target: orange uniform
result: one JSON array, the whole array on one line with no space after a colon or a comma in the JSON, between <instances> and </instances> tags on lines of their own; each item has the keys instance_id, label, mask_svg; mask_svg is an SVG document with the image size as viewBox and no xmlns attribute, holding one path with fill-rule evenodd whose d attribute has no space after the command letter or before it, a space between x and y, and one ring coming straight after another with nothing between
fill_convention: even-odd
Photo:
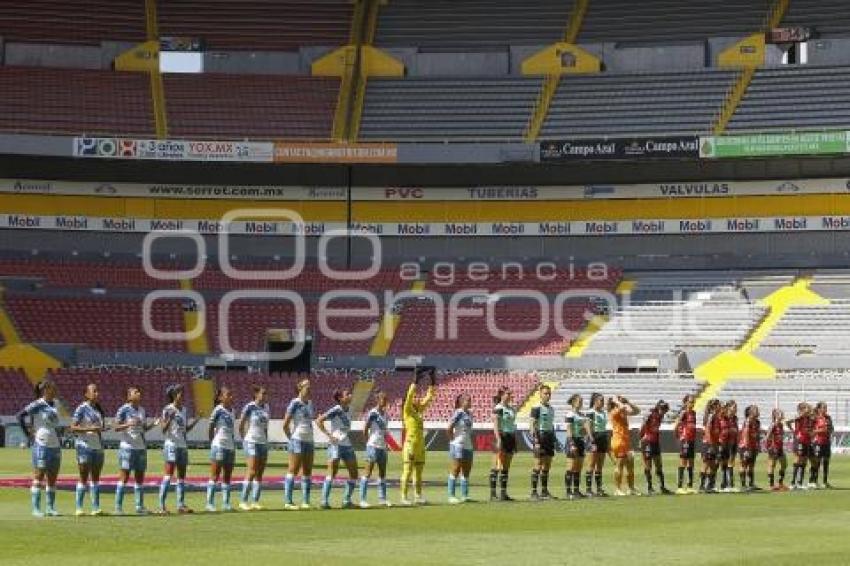
<instances>
[{"instance_id":1,"label":"orange uniform","mask_svg":"<svg viewBox=\"0 0 850 566\"><path fill-rule=\"evenodd\" d=\"M629 426L628 416L625 408L621 407L610 411L610 419L612 426L612 432L611 449L614 457L619 458L626 457L631 450Z\"/></svg>"}]
</instances>

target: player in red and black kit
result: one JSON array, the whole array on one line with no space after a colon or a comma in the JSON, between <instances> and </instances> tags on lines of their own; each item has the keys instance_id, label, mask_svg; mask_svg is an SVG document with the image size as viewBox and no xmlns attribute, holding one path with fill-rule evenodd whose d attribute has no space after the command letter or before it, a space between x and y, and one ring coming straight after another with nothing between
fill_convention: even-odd
<instances>
[{"instance_id":1,"label":"player in red and black kit","mask_svg":"<svg viewBox=\"0 0 850 566\"><path fill-rule=\"evenodd\" d=\"M811 408L807 403L803 402L798 404L798 416L786 422L788 428L794 432L794 450L796 457L794 465L791 489L805 489L809 486L804 486L805 469L807 461L811 456L811 434L813 426L813 419L811 415Z\"/></svg>"},{"instance_id":2,"label":"player in red and black kit","mask_svg":"<svg viewBox=\"0 0 850 566\"><path fill-rule=\"evenodd\" d=\"M702 451L703 467L700 484L700 492L707 493L716 493L716 477L718 466L718 455L721 431L720 424L722 409L721 402L717 399L712 399L707 405L704 415L703 422L704 429Z\"/></svg>"},{"instance_id":3,"label":"player in red and black kit","mask_svg":"<svg viewBox=\"0 0 850 566\"><path fill-rule=\"evenodd\" d=\"M772 410L772 424L768 431L765 441L765 446L768 456L768 474L769 484L772 491L786 491L787 487L784 484L784 479L787 466L787 460L784 449L784 413L779 409ZM779 475L779 483L775 485L775 471L777 462L780 466Z\"/></svg>"},{"instance_id":4,"label":"player in red and black kit","mask_svg":"<svg viewBox=\"0 0 850 566\"><path fill-rule=\"evenodd\" d=\"M741 466L740 477L741 488L746 491L753 491L758 490L754 483L754 473L757 456L759 452L760 440L760 431L759 410L757 406L752 405L745 408L745 419L739 435L738 444L740 455Z\"/></svg>"},{"instance_id":5,"label":"player in red and black kit","mask_svg":"<svg viewBox=\"0 0 850 566\"><path fill-rule=\"evenodd\" d=\"M831 456L831 441L833 430L833 425L832 420L828 413L827 405L823 402L818 402L815 407L814 416L812 453L810 483L817 487L819 466L823 465L823 475L824 487L829 488L831 487L828 480L829 470L829 463Z\"/></svg>"},{"instance_id":6,"label":"player in red and black kit","mask_svg":"<svg viewBox=\"0 0 850 566\"><path fill-rule=\"evenodd\" d=\"M728 413L728 404L723 404L718 415L719 436L718 443L718 462L717 466L721 475L720 492L727 492L729 488L728 472L729 468L728 465L731 455L731 420Z\"/></svg>"},{"instance_id":7,"label":"player in red and black kit","mask_svg":"<svg viewBox=\"0 0 850 566\"><path fill-rule=\"evenodd\" d=\"M652 469L654 464L660 487L660 493L667 495L672 493L666 488L662 464L660 444L660 428L664 417L669 410L669 405L661 399L649 412L640 430L640 443L644 466L644 471L649 495L655 494L652 479Z\"/></svg>"},{"instance_id":8,"label":"player in red and black kit","mask_svg":"<svg viewBox=\"0 0 850 566\"><path fill-rule=\"evenodd\" d=\"M683 407L675 423L674 428L677 437L680 443L680 464L678 468L678 485L677 494L690 494L695 493L693 486L693 478L695 450L697 427L697 417L694 409L695 397L691 395L686 395L683 400ZM688 483L687 488L684 487L684 476L687 469Z\"/></svg>"},{"instance_id":9,"label":"player in red and black kit","mask_svg":"<svg viewBox=\"0 0 850 566\"><path fill-rule=\"evenodd\" d=\"M725 469L728 480L728 491L735 492L735 470L738 453L739 439L739 429L737 409L738 409L736 401L730 400L726 405L724 409L728 423L728 429L727 448L728 456Z\"/></svg>"}]
</instances>

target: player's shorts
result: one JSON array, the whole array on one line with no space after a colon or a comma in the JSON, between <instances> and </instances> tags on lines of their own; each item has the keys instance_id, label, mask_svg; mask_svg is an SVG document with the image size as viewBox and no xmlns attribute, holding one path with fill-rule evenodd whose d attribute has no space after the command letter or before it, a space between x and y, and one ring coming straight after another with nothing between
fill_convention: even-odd
<instances>
[{"instance_id":1,"label":"player's shorts","mask_svg":"<svg viewBox=\"0 0 850 566\"><path fill-rule=\"evenodd\" d=\"M59 471L61 463L61 448L57 447L55 448L34 444L32 447L32 467L35 469L53 473Z\"/></svg>"},{"instance_id":2,"label":"player's shorts","mask_svg":"<svg viewBox=\"0 0 850 566\"><path fill-rule=\"evenodd\" d=\"M265 443L243 442L243 451L246 458L253 458L262 460L266 460L268 456L268 445Z\"/></svg>"},{"instance_id":3,"label":"player's shorts","mask_svg":"<svg viewBox=\"0 0 850 566\"><path fill-rule=\"evenodd\" d=\"M367 462L371 462L379 465L380 466L386 466L388 458L388 454L386 449L367 445L366 450L366 458Z\"/></svg>"},{"instance_id":4,"label":"player's shorts","mask_svg":"<svg viewBox=\"0 0 850 566\"><path fill-rule=\"evenodd\" d=\"M210 461L225 467L232 467L235 463L235 449L229 449L216 446L212 446L210 452Z\"/></svg>"},{"instance_id":5,"label":"player's shorts","mask_svg":"<svg viewBox=\"0 0 850 566\"><path fill-rule=\"evenodd\" d=\"M352 446L348 445L332 444L328 444L327 449L327 455L328 459L333 461L340 460L346 462L354 461L356 458L355 452Z\"/></svg>"},{"instance_id":6,"label":"player's shorts","mask_svg":"<svg viewBox=\"0 0 850 566\"><path fill-rule=\"evenodd\" d=\"M631 451L631 444L628 438L612 438L611 445L611 452L615 458L624 458L628 456Z\"/></svg>"},{"instance_id":7,"label":"player's shorts","mask_svg":"<svg viewBox=\"0 0 850 566\"><path fill-rule=\"evenodd\" d=\"M802 457L810 457L812 454L812 445L809 443L802 443L796 440L794 442L794 451L797 456Z\"/></svg>"},{"instance_id":8,"label":"player's shorts","mask_svg":"<svg viewBox=\"0 0 850 566\"><path fill-rule=\"evenodd\" d=\"M609 451L610 445L610 438L607 432L597 433L593 435L593 442L591 448L591 452L597 454L605 454Z\"/></svg>"},{"instance_id":9,"label":"player's shorts","mask_svg":"<svg viewBox=\"0 0 850 566\"><path fill-rule=\"evenodd\" d=\"M557 440L554 431L544 431L539 433L538 442L533 453L536 458L550 458L555 456L555 448Z\"/></svg>"},{"instance_id":10,"label":"player's shorts","mask_svg":"<svg viewBox=\"0 0 850 566\"><path fill-rule=\"evenodd\" d=\"M709 444L703 444L701 453L703 461L710 462L714 462L718 459L718 455L719 449L717 445Z\"/></svg>"},{"instance_id":11,"label":"player's shorts","mask_svg":"<svg viewBox=\"0 0 850 566\"><path fill-rule=\"evenodd\" d=\"M119 448L118 454L119 468L124 471L130 471L138 473L142 473L146 471L147 465L147 451L143 449Z\"/></svg>"},{"instance_id":12,"label":"player's shorts","mask_svg":"<svg viewBox=\"0 0 850 566\"><path fill-rule=\"evenodd\" d=\"M695 457L695 442L690 440L680 440L680 449L679 453L680 459L693 460Z\"/></svg>"},{"instance_id":13,"label":"player's shorts","mask_svg":"<svg viewBox=\"0 0 850 566\"><path fill-rule=\"evenodd\" d=\"M732 456L731 445L725 444L720 444L718 451L718 456L720 460L729 460Z\"/></svg>"},{"instance_id":14,"label":"player's shorts","mask_svg":"<svg viewBox=\"0 0 850 566\"><path fill-rule=\"evenodd\" d=\"M738 455L739 451L739 447L737 443L735 443L731 445L730 452L730 458L734 458Z\"/></svg>"},{"instance_id":15,"label":"player's shorts","mask_svg":"<svg viewBox=\"0 0 850 566\"><path fill-rule=\"evenodd\" d=\"M816 458L827 458L831 457L831 443L827 442L828 443L816 443L812 445L812 455Z\"/></svg>"},{"instance_id":16,"label":"player's shorts","mask_svg":"<svg viewBox=\"0 0 850 566\"><path fill-rule=\"evenodd\" d=\"M85 465L90 466L93 468L102 468L104 463L104 451L101 449L93 449L83 445L76 445L76 457L78 465Z\"/></svg>"},{"instance_id":17,"label":"player's shorts","mask_svg":"<svg viewBox=\"0 0 850 566\"><path fill-rule=\"evenodd\" d=\"M648 458L652 458L660 456L661 454L660 442L641 441L641 451L644 456Z\"/></svg>"},{"instance_id":18,"label":"player's shorts","mask_svg":"<svg viewBox=\"0 0 850 566\"><path fill-rule=\"evenodd\" d=\"M411 443L405 442L402 452L402 458L404 463L421 464L425 464L425 448L423 442Z\"/></svg>"},{"instance_id":19,"label":"player's shorts","mask_svg":"<svg viewBox=\"0 0 850 566\"><path fill-rule=\"evenodd\" d=\"M163 456L165 463L174 464L178 467L184 467L188 466L188 452L187 448L179 447L169 444L165 444L163 447Z\"/></svg>"},{"instance_id":20,"label":"player's shorts","mask_svg":"<svg viewBox=\"0 0 850 566\"><path fill-rule=\"evenodd\" d=\"M499 452L505 454L511 454L511 455L516 453L516 437L515 433L511 432L512 433L500 433L500 447Z\"/></svg>"},{"instance_id":21,"label":"player's shorts","mask_svg":"<svg viewBox=\"0 0 850 566\"><path fill-rule=\"evenodd\" d=\"M785 457L784 447L780 447L776 448L769 448L767 451L769 458L774 459L780 459Z\"/></svg>"},{"instance_id":22,"label":"player's shorts","mask_svg":"<svg viewBox=\"0 0 850 566\"><path fill-rule=\"evenodd\" d=\"M581 458L585 457L586 447L584 438L576 437L569 437L567 444L567 456L571 458Z\"/></svg>"},{"instance_id":23,"label":"player's shorts","mask_svg":"<svg viewBox=\"0 0 850 566\"><path fill-rule=\"evenodd\" d=\"M739 448L740 454L741 463L748 465L755 464L759 452L758 448Z\"/></svg>"},{"instance_id":24,"label":"player's shorts","mask_svg":"<svg viewBox=\"0 0 850 566\"><path fill-rule=\"evenodd\" d=\"M303 441L298 439L292 438L289 442L289 451L291 454L302 455L306 455L313 454L314 450L314 443L309 441Z\"/></svg>"},{"instance_id":25,"label":"player's shorts","mask_svg":"<svg viewBox=\"0 0 850 566\"><path fill-rule=\"evenodd\" d=\"M474 453L472 449L467 449L460 445L450 444L449 447L449 452L450 456L453 460L457 460L467 462L473 460Z\"/></svg>"}]
</instances>

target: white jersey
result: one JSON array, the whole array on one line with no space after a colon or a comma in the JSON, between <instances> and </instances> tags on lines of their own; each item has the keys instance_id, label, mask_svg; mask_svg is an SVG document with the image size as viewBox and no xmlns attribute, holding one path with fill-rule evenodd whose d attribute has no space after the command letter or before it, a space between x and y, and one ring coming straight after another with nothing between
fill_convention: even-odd
<instances>
[{"instance_id":1,"label":"white jersey","mask_svg":"<svg viewBox=\"0 0 850 566\"><path fill-rule=\"evenodd\" d=\"M252 401L243 408L241 415L242 420L247 419L248 427L243 440L247 442L258 444L267 444L267 438L269 419L269 410L268 405L259 406L256 402Z\"/></svg>"},{"instance_id":2,"label":"white jersey","mask_svg":"<svg viewBox=\"0 0 850 566\"><path fill-rule=\"evenodd\" d=\"M163 423L170 417L170 424L164 432L164 445L180 448L187 448L187 432L188 422L187 413L185 407L179 409L171 403L163 409L162 416Z\"/></svg>"},{"instance_id":3,"label":"white jersey","mask_svg":"<svg viewBox=\"0 0 850 566\"><path fill-rule=\"evenodd\" d=\"M350 434L351 424L351 420L347 410L338 404L329 410L323 415L323 419L330 424L329 434L335 440L339 446L351 446Z\"/></svg>"},{"instance_id":4,"label":"white jersey","mask_svg":"<svg viewBox=\"0 0 850 566\"><path fill-rule=\"evenodd\" d=\"M234 426L234 417L233 412L222 405L217 405L210 416L210 423L214 431L214 436L211 443L212 447L229 450L235 449Z\"/></svg>"},{"instance_id":5,"label":"white jersey","mask_svg":"<svg viewBox=\"0 0 850 566\"><path fill-rule=\"evenodd\" d=\"M102 413L88 402L84 402L77 407L72 416L72 424L76 426L81 426L87 428L94 427L102 429L104 424L104 419ZM102 441L100 432L78 432L76 435L76 447L94 450L102 450Z\"/></svg>"},{"instance_id":6,"label":"white jersey","mask_svg":"<svg viewBox=\"0 0 850 566\"><path fill-rule=\"evenodd\" d=\"M121 406L116 415L116 422L120 425L131 423L131 426L121 432L121 437L119 447L123 449L143 450L146 449L146 443L144 435L145 417L145 410L141 407L134 407L128 403Z\"/></svg>"},{"instance_id":7,"label":"white jersey","mask_svg":"<svg viewBox=\"0 0 850 566\"><path fill-rule=\"evenodd\" d=\"M473 450L472 435L473 421L470 413L462 409L457 409L452 417L451 422L454 429L454 435L450 443L454 446L467 450Z\"/></svg>"},{"instance_id":8,"label":"white jersey","mask_svg":"<svg viewBox=\"0 0 850 566\"><path fill-rule=\"evenodd\" d=\"M296 397L289 404L286 411L286 415L291 417L292 427L292 438L304 442L313 442L313 426L314 412L311 400L305 403Z\"/></svg>"},{"instance_id":9,"label":"white jersey","mask_svg":"<svg viewBox=\"0 0 850 566\"><path fill-rule=\"evenodd\" d=\"M380 411L374 407L368 414L366 421L368 438L367 445L378 449L386 449L386 435L388 427L388 419L386 413Z\"/></svg>"},{"instance_id":10,"label":"white jersey","mask_svg":"<svg viewBox=\"0 0 850 566\"><path fill-rule=\"evenodd\" d=\"M57 409L43 398L41 398L32 402L23 409L19 415L19 420L23 420L30 417L32 421L32 429L34 432L34 441L37 445L52 448L60 448L60 443L59 438L56 430L59 424L59 417Z\"/></svg>"}]
</instances>

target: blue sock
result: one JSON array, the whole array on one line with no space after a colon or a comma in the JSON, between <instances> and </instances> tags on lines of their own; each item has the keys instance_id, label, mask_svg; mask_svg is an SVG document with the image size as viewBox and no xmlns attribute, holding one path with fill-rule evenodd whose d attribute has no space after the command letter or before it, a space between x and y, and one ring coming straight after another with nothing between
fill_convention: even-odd
<instances>
[{"instance_id":1,"label":"blue sock","mask_svg":"<svg viewBox=\"0 0 850 566\"><path fill-rule=\"evenodd\" d=\"M143 484L136 483L134 486L134 491L135 505L137 509L142 509L144 506L144 488Z\"/></svg>"},{"instance_id":2,"label":"blue sock","mask_svg":"<svg viewBox=\"0 0 850 566\"><path fill-rule=\"evenodd\" d=\"M303 503L310 505L310 498L312 483L310 476L302 476L301 479L302 499Z\"/></svg>"},{"instance_id":3,"label":"blue sock","mask_svg":"<svg viewBox=\"0 0 850 566\"><path fill-rule=\"evenodd\" d=\"M247 504L248 502L249 493L252 482L247 479L243 479L240 501L243 504Z\"/></svg>"},{"instance_id":4,"label":"blue sock","mask_svg":"<svg viewBox=\"0 0 850 566\"><path fill-rule=\"evenodd\" d=\"M92 505L93 510L100 510L100 484L95 482L90 482L90 494Z\"/></svg>"},{"instance_id":5,"label":"blue sock","mask_svg":"<svg viewBox=\"0 0 850 566\"><path fill-rule=\"evenodd\" d=\"M207 485L206 502L207 507L214 507L214 501L215 489L216 485L213 480L209 480Z\"/></svg>"},{"instance_id":6,"label":"blue sock","mask_svg":"<svg viewBox=\"0 0 850 566\"><path fill-rule=\"evenodd\" d=\"M39 485L34 482L31 487L31 498L32 510L35 512L40 512L41 504L41 489Z\"/></svg>"},{"instance_id":7,"label":"blue sock","mask_svg":"<svg viewBox=\"0 0 850 566\"><path fill-rule=\"evenodd\" d=\"M123 482L119 481L116 485L115 505L116 511L121 511L123 508L123 502L124 498L125 486Z\"/></svg>"},{"instance_id":8,"label":"blue sock","mask_svg":"<svg viewBox=\"0 0 850 566\"><path fill-rule=\"evenodd\" d=\"M387 482L385 479L381 479L378 486L379 492L379 498L382 502L387 500Z\"/></svg>"},{"instance_id":9,"label":"blue sock","mask_svg":"<svg viewBox=\"0 0 850 566\"><path fill-rule=\"evenodd\" d=\"M222 484L223 496L223 505L230 508L231 502L231 487L229 483Z\"/></svg>"},{"instance_id":10,"label":"blue sock","mask_svg":"<svg viewBox=\"0 0 850 566\"><path fill-rule=\"evenodd\" d=\"M461 493L461 497L465 499L469 497L469 484L468 480L465 476L461 476L460 481Z\"/></svg>"},{"instance_id":11,"label":"blue sock","mask_svg":"<svg viewBox=\"0 0 850 566\"><path fill-rule=\"evenodd\" d=\"M165 509L166 505L166 501L171 482L171 477L167 475L162 477L159 493L159 505L161 509Z\"/></svg>"},{"instance_id":12,"label":"blue sock","mask_svg":"<svg viewBox=\"0 0 850 566\"><path fill-rule=\"evenodd\" d=\"M252 483L252 500L254 504L258 503L261 495L262 489L262 481L255 479Z\"/></svg>"},{"instance_id":13,"label":"blue sock","mask_svg":"<svg viewBox=\"0 0 850 566\"><path fill-rule=\"evenodd\" d=\"M322 504L326 506L330 505L329 504L329 500L332 487L332 478L326 476L323 483L322 490Z\"/></svg>"},{"instance_id":14,"label":"blue sock","mask_svg":"<svg viewBox=\"0 0 850 566\"><path fill-rule=\"evenodd\" d=\"M85 493L86 493L86 487L84 483L78 482L76 486L75 499L75 506L77 511L81 511L83 509Z\"/></svg>"},{"instance_id":15,"label":"blue sock","mask_svg":"<svg viewBox=\"0 0 850 566\"><path fill-rule=\"evenodd\" d=\"M346 505L350 504L356 483L354 479L348 479L346 482L343 500Z\"/></svg>"},{"instance_id":16,"label":"blue sock","mask_svg":"<svg viewBox=\"0 0 850 566\"><path fill-rule=\"evenodd\" d=\"M447 487L448 489L448 498L454 498L456 493L456 481L457 481L456 477L450 474L448 477Z\"/></svg>"},{"instance_id":17,"label":"blue sock","mask_svg":"<svg viewBox=\"0 0 850 566\"><path fill-rule=\"evenodd\" d=\"M176 487L176 491L178 503L178 507L185 507L185 479L178 479Z\"/></svg>"},{"instance_id":18,"label":"blue sock","mask_svg":"<svg viewBox=\"0 0 850 566\"><path fill-rule=\"evenodd\" d=\"M367 497L368 484L368 480L365 476L360 478L359 493L359 498L360 502L366 501Z\"/></svg>"},{"instance_id":19,"label":"blue sock","mask_svg":"<svg viewBox=\"0 0 850 566\"><path fill-rule=\"evenodd\" d=\"M293 504L293 499L294 477L292 474L286 474L284 482L284 495L285 503L291 505Z\"/></svg>"}]
</instances>

